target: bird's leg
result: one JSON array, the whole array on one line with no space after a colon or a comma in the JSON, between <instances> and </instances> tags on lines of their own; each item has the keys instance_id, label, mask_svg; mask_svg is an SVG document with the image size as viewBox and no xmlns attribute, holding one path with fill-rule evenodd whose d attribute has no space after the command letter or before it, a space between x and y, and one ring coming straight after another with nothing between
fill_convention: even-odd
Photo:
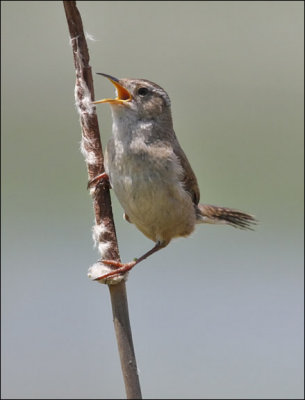
<instances>
[{"instance_id":1,"label":"bird's leg","mask_svg":"<svg viewBox=\"0 0 305 400\"><path fill-rule=\"evenodd\" d=\"M136 265L145 259L159 250L166 246L167 243L165 243L158 241L152 249L147 252L139 258L134 261L127 263L122 263L112 260L100 260L101 263L111 266L116 267L116 269L93 280L99 280L107 278L114 275L123 274L127 272L133 268Z\"/></svg>"},{"instance_id":2,"label":"bird's leg","mask_svg":"<svg viewBox=\"0 0 305 400\"><path fill-rule=\"evenodd\" d=\"M94 184L96 186L98 184L103 181L105 181L109 182L109 177L107 173L105 172L102 173L89 180L87 185L87 189L91 188Z\"/></svg>"}]
</instances>

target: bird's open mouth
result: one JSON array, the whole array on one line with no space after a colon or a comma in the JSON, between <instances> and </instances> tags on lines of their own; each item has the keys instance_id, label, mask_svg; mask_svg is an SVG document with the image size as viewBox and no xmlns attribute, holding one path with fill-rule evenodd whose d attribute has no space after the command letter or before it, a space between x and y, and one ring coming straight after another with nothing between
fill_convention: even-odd
<instances>
[{"instance_id":1,"label":"bird's open mouth","mask_svg":"<svg viewBox=\"0 0 305 400\"><path fill-rule=\"evenodd\" d=\"M102 73L96 73L103 76L104 76L110 80L115 87L117 91L117 97L114 99L108 98L96 101L93 102L93 104L107 103L114 104L123 104L132 100L132 97L129 91L120 84L118 79L112 76Z\"/></svg>"}]
</instances>

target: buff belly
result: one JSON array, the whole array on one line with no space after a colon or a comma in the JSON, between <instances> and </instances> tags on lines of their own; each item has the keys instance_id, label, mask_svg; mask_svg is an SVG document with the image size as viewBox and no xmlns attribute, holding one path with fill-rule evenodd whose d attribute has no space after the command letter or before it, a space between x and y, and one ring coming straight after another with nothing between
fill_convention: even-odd
<instances>
[{"instance_id":1,"label":"buff belly","mask_svg":"<svg viewBox=\"0 0 305 400\"><path fill-rule=\"evenodd\" d=\"M111 184L118 199L129 219L144 234L153 241L160 241L167 244L173 237L185 236L189 235L194 229L196 221L194 207L190 195L183 188L180 182L177 183L165 176L167 171L161 171L148 169L148 174L143 171L127 171L118 173L114 170L109 170Z\"/></svg>"}]
</instances>

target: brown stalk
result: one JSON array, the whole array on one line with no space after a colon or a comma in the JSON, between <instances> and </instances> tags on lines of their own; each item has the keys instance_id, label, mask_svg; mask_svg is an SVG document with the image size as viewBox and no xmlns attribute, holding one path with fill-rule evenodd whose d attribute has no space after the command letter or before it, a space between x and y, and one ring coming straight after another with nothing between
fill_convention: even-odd
<instances>
[{"instance_id":1,"label":"brown stalk","mask_svg":"<svg viewBox=\"0 0 305 400\"><path fill-rule=\"evenodd\" d=\"M104 171L103 155L97 117L95 110L91 105L91 101L94 101L94 92L92 74L91 68L89 64L89 54L80 14L76 6L76 1L63 1L65 11L71 39L76 75L75 94L77 105L80 115L80 122L82 130L82 141L85 154L91 154L91 158L87 160L88 178L91 179ZM141 392L132 338L129 316L125 280L113 285L108 285L111 299L114 325L121 363L127 399L142 399ZM102 243L109 243L106 259L111 259L116 261L120 261L118 246L112 211L110 194L108 185L99 185L94 194L93 199L93 204L95 215L96 224L105 227L98 239Z\"/></svg>"}]
</instances>

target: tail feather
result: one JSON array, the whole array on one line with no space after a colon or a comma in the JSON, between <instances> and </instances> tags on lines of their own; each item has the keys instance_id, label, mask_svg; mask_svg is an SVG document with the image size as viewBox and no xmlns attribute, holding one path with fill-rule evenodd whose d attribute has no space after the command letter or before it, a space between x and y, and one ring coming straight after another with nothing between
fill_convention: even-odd
<instances>
[{"instance_id":1,"label":"tail feather","mask_svg":"<svg viewBox=\"0 0 305 400\"><path fill-rule=\"evenodd\" d=\"M257 224L257 221L254 216L245 213L234 209L203 204L198 204L198 223L223 224L227 224L232 226L236 228L253 230L253 226Z\"/></svg>"}]
</instances>

